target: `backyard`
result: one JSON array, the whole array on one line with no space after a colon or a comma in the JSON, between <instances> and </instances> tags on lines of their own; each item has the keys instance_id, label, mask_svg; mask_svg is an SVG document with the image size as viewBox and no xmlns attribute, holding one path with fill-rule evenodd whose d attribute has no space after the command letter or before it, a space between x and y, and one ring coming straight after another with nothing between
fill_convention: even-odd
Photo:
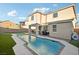
<instances>
[{"instance_id":1,"label":"backyard","mask_svg":"<svg viewBox=\"0 0 79 59\"><path fill-rule=\"evenodd\" d=\"M70 43L75 46L79 48L79 40L71 40L71 42Z\"/></svg>"},{"instance_id":2,"label":"backyard","mask_svg":"<svg viewBox=\"0 0 79 59\"><path fill-rule=\"evenodd\" d=\"M11 37L11 33L3 33L1 34L0 32L0 55L14 55L15 54L12 48L16 43L14 41Z\"/></svg>"}]
</instances>

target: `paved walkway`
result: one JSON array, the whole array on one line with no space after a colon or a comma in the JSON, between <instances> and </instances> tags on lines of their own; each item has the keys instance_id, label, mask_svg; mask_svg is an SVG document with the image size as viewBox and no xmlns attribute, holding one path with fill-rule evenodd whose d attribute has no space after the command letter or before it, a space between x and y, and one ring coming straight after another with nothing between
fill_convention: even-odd
<instances>
[{"instance_id":1,"label":"paved walkway","mask_svg":"<svg viewBox=\"0 0 79 59\"><path fill-rule=\"evenodd\" d=\"M12 37L16 43L16 44L13 48L14 51L16 55L34 55L25 47L24 46L25 42L20 39L15 35L17 34L12 34Z\"/></svg>"},{"instance_id":2,"label":"paved walkway","mask_svg":"<svg viewBox=\"0 0 79 59\"><path fill-rule=\"evenodd\" d=\"M56 39L48 37L44 36L46 37L42 36L38 36L38 37L47 38L51 40L57 41L65 45L64 49L61 51L60 55L78 55L78 51L79 52L77 47L74 46L67 42L63 40Z\"/></svg>"}]
</instances>

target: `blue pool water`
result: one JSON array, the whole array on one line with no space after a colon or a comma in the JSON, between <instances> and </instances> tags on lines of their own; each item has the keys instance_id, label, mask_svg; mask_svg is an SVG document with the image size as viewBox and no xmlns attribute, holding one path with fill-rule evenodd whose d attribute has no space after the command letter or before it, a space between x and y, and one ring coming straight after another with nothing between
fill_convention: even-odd
<instances>
[{"instance_id":1,"label":"blue pool water","mask_svg":"<svg viewBox=\"0 0 79 59\"><path fill-rule=\"evenodd\" d=\"M35 52L41 55L55 55L59 54L64 46L64 45L61 44L61 43L51 40L44 38L37 37L36 40L32 41L28 44L29 49L30 48Z\"/></svg>"}]
</instances>

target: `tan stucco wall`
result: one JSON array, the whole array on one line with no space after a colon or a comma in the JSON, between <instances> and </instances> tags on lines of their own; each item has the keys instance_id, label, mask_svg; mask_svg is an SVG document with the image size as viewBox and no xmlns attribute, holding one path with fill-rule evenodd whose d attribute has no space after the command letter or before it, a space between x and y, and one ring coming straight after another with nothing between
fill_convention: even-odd
<instances>
[{"instance_id":1,"label":"tan stucco wall","mask_svg":"<svg viewBox=\"0 0 79 59\"><path fill-rule=\"evenodd\" d=\"M27 21L25 22L30 24L28 25L36 23L40 24L41 20L41 14L39 13L35 13L34 15L33 13L34 19L34 20L31 19L32 15L28 17L28 23Z\"/></svg>"},{"instance_id":2,"label":"tan stucco wall","mask_svg":"<svg viewBox=\"0 0 79 59\"><path fill-rule=\"evenodd\" d=\"M43 15L42 13L41 18L41 24L45 24L47 19L46 20L46 15Z\"/></svg>"},{"instance_id":3,"label":"tan stucco wall","mask_svg":"<svg viewBox=\"0 0 79 59\"><path fill-rule=\"evenodd\" d=\"M54 18L53 16L53 12L50 13L45 15L46 14L39 13L35 13L28 17L29 19L28 18L29 22L27 23L32 24L37 23L42 25L43 24L45 23L57 21L69 19L75 19L74 7L73 6L68 8L66 8L55 12L59 13L58 14L58 17ZM33 15L34 16L34 20L31 20L31 16ZM74 24L72 25L75 26L75 22L73 21Z\"/></svg>"},{"instance_id":4,"label":"tan stucco wall","mask_svg":"<svg viewBox=\"0 0 79 59\"><path fill-rule=\"evenodd\" d=\"M77 20L75 19L74 7L72 6L73 7L65 8L65 9L61 9L62 10L56 11L58 13L58 17L55 18L53 18L53 12L49 14L47 14L46 15L41 13L35 13L29 16L27 20L28 20L28 22L27 21L25 22L26 23L25 26L22 27L29 28L29 26L30 24L34 24L37 23L42 25L49 22L60 21L61 20L75 19L74 21L72 22L73 24L70 26L71 29L73 29L71 27L73 25L74 28L75 28L75 20ZM34 20L31 20L31 16L33 15L34 16ZM65 25L65 27L62 27L63 30L64 28L68 28L66 27L69 24ZM57 37L60 34L58 33ZM49 28L49 30L52 30L50 29L51 27ZM65 34L65 33L61 33L61 34ZM60 27L60 26L59 26ZM60 28L59 28L60 29ZM52 32L51 32L52 33ZM69 37L68 38L69 38Z\"/></svg>"},{"instance_id":5,"label":"tan stucco wall","mask_svg":"<svg viewBox=\"0 0 79 59\"><path fill-rule=\"evenodd\" d=\"M58 13L58 17L54 18L53 15L53 13L49 14L47 14L47 22L50 22L62 20L71 19L75 18L74 10L73 7L72 7L65 9L55 12Z\"/></svg>"},{"instance_id":6,"label":"tan stucco wall","mask_svg":"<svg viewBox=\"0 0 79 59\"><path fill-rule=\"evenodd\" d=\"M53 28L52 27L53 23L49 25L48 26L49 35L53 37L62 38L67 39L71 39L71 35L73 30L72 22L68 22L70 23L64 23L56 24L57 26L57 32L53 32Z\"/></svg>"},{"instance_id":7,"label":"tan stucco wall","mask_svg":"<svg viewBox=\"0 0 79 59\"><path fill-rule=\"evenodd\" d=\"M36 20L36 23L40 24L41 22L41 14L40 13L36 13L36 18L35 16Z\"/></svg>"},{"instance_id":8,"label":"tan stucco wall","mask_svg":"<svg viewBox=\"0 0 79 59\"><path fill-rule=\"evenodd\" d=\"M31 25L32 24L31 17L30 15L26 21L25 20L25 25L21 27L23 28L27 28L28 30L30 24Z\"/></svg>"},{"instance_id":9,"label":"tan stucco wall","mask_svg":"<svg viewBox=\"0 0 79 59\"><path fill-rule=\"evenodd\" d=\"M8 21L4 21L0 23L0 27L13 29L19 29L20 28L19 25L16 24L12 22Z\"/></svg>"},{"instance_id":10,"label":"tan stucco wall","mask_svg":"<svg viewBox=\"0 0 79 59\"><path fill-rule=\"evenodd\" d=\"M31 20L32 15L28 17L28 22L27 21L25 22L28 26L28 23L31 24L36 24L34 23L42 24L46 23L46 15L39 13L35 13L34 15L33 13L34 19L35 20Z\"/></svg>"},{"instance_id":11,"label":"tan stucco wall","mask_svg":"<svg viewBox=\"0 0 79 59\"><path fill-rule=\"evenodd\" d=\"M30 17L31 24L32 24L36 23L37 19L36 21L37 17L37 14L33 14L34 18L34 19L33 21ZM38 16L40 16L39 14ZM32 17L32 16L31 15L31 17Z\"/></svg>"}]
</instances>

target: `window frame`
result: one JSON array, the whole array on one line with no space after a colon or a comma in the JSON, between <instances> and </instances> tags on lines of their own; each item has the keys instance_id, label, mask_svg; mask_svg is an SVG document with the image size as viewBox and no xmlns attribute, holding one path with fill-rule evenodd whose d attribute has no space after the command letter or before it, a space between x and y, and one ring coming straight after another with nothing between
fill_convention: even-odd
<instances>
[{"instance_id":1,"label":"window frame","mask_svg":"<svg viewBox=\"0 0 79 59\"><path fill-rule=\"evenodd\" d=\"M57 32L57 24L53 24L52 26L52 30L53 32ZM54 26L55 26L55 27L54 28Z\"/></svg>"},{"instance_id":2,"label":"window frame","mask_svg":"<svg viewBox=\"0 0 79 59\"><path fill-rule=\"evenodd\" d=\"M58 17L58 13L56 12L57 13L53 13L53 18L54 18Z\"/></svg>"},{"instance_id":3,"label":"window frame","mask_svg":"<svg viewBox=\"0 0 79 59\"><path fill-rule=\"evenodd\" d=\"M34 15L32 15L31 18L31 20L34 20Z\"/></svg>"}]
</instances>

